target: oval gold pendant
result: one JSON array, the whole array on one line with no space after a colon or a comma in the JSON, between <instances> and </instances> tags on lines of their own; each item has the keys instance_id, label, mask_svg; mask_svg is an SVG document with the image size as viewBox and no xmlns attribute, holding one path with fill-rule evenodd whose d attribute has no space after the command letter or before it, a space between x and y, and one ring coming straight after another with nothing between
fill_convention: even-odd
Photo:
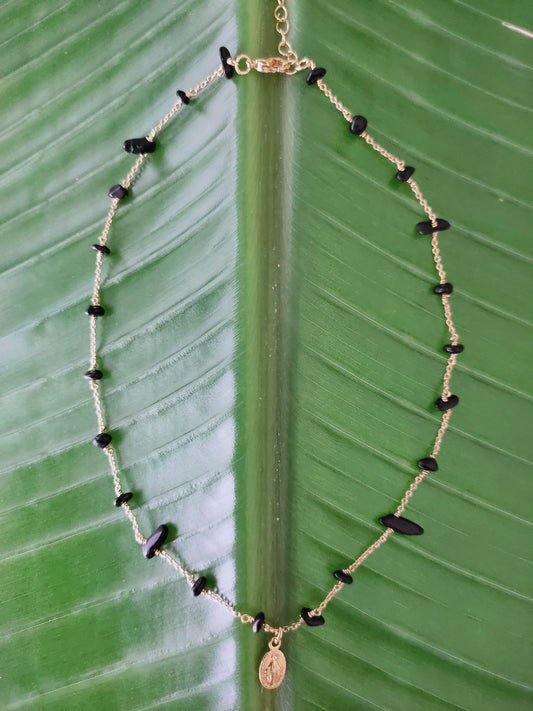
<instances>
[{"instance_id":1,"label":"oval gold pendant","mask_svg":"<svg viewBox=\"0 0 533 711\"><path fill-rule=\"evenodd\" d=\"M263 657L259 669L259 678L263 687L267 689L272 689L276 688L282 683L286 670L286 660L284 654L279 649L271 648Z\"/></svg>"}]
</instances>

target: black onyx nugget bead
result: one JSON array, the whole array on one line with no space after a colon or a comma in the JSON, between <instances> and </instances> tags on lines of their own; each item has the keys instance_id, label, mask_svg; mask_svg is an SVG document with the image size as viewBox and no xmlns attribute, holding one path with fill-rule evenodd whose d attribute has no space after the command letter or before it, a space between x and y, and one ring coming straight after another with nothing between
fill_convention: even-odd
<instances>
[{"instance_id":1,"label":"black onyx nugget bead","mask_svg":"<svg viewBox=\"0 0 533 711\"><path fill-rule=\"evenodd\" d=\"M105 245L97 244L92 244L92 249L105 255L109 255L111 253L110 252L109 248Z\"/></svg>"},{"instance_id":2,"label":"black onyx nugget bead","mask_svg":"<svg viewBox=\"0 0 533 711\"><path fill-rule=\"evenodd\" d=\"M193 596L199 596L205 587L207 582L206 578L202 576L201 575L194 583L192 587L192 590Z\"/></svg>"},{"instance_id":3,"label":"black onyx nugget bead","mask_svg":"<svg viewBox=\"0 0 533 711\"><path fill-rule=\"evenodd\" d=\"M97 435L93 440L93 444L98 447L103 449L109 445L112 440L112 438L110 434L103 432Z\"/></svg>"},{"instance_id":4,"label":"black onyx nugget bead","mask_svg":"<svg viewBox=\"0 0 533 711\"><path fill-rule=\"evenodd\" d=\"M437 224L434 228L431 221L424 221L417 223L416 228L419 234L424 235L429 235L435 232L441 232L446 230L450 228L450 224L447 220L440 218L436 219Z\"/></svg>"},{"instance_id":5,"label":"black onyx nugget bead","mask_svg":"<svg viewBox=\"0 0 533 711\"><path fill-rule=\"evenodd\" d=\"M435 294L442 295L450 295L453 291L453 285L448 282L443 282L445 283L440 283L435 286L433 290Z\"/></svg>"},{"instance_id":6,"label":"black onyx nugget bead","mask_svg":"<svg viewBox=\"0 0 533 711\"><path fill-rule=\"evenodd\" d=\"M342 570L337 570L333 572L333 576L340 582L344 583L345 584L351 584L353 583L353 579L351 575Z\"/></svg>"},{"instance_id":7,"label":"black onyx nugget bead","mask_svg":"<svg viewBox=\"0 0 533 711\"><path fill-rule=\"evenodd\" d=\"M116 184L111 187L108 192L108 196L112 198L116 198L121 199L128 196L128 189L120 184Z\"/></svg>"},{"instance_id":8,"label":"black onyx nugget bead","mask_svg":"<svg viewBox=\"0 0 533 711\"><path fill-rule=\"evenodd\" d=\"M323 78L326 73L326 69L322 67L316 67L310 71L306 78L307 85L315 85L318 80Z\"/></svg>"},{"instance_id":9,"label":"black onyx nugget bead","mask_svg":"<svg viewBox=\"0 0 533 711\"><path fill-rule=\"evenodd\" d=\"M364 132L366 128L368 123L366 118L359 115L355 115L352 119L350 123L350 130L353 134L358 135Z\"/></svg>"},{"instance_id":10,"label":"black onyx nugget bead","mask_svg":"<svg viewBox=\"0 0 533 711\"><path fill-rule=\"evenodd\" d=\"M104 315L105 311L103 307L99 305L95 305L91 304L85 311L86 314L90 316L99 317Z\"/></svg>"},{"instance_id":11,"label":"black onyx nugget bead","mask_svg":"<svg viewBox=\"0 0 533 711\"><path fill-rule=\"evenodd\" d=\"M133 496L133 492L125 492L121 494L114 500L114 504L116 507L120 507L123 503L130 501Z\"/></svg>"},{"instance_id":12,"label":"black onyx nugget bead","mask_svg":"<svg viewBox=\"0 0 533 711\"><path fill-rule=\"evenodd\" d=\"M176 94L181 100L183 104L187 105L190 103L190 99L187 95L183 90L177 90Z\"/></svg>"},{"instance_id":13,"label":"black onyx nugget bead","mask_svg":"<svg viewBox=\"0 0 533 711\"><path fill-rule=\"evenodd\" d=\"M439 410L443 412L451 409L457 406L459 402L458 396L452 394L445 400L440 397L435 401L435 405Z\"/></svg>"},{"instance_id":14,"label":"black onyx nugget bead","mask_svg":"<svg viewBox=\"0 0 533 711\"><path fill-rule=\"evenodd\" d=\"M395 177L401 182L405 182L409 180L415 171L415 168L411 166L407 166L403 169L405 170L400 170L397 172Z\"/></svg>"},{"instance_id":15,"label":"black onyx nugget bead","mask_svg":"<svg viewBox=\"0 0 533 711\"><path fill-rule=\"evenodd\" d=\"M265 615L262 611L258 613L257 614L254 619L252 625L252 629L254 633L258 633L262 628L264 624L265 619Z\"/></svg>"},{"instance_id":16,"label":"black onyx nugget bead","mask_svg":"<svg viewBox=\"0 0 533 711\"><path fill-rule=\"evenodd\" d=\"M142 547L143 555L149 559L154 557L155 551L161 548L168 535L168 528L165 524L161 524L144 543Z\"/></svg>"},{"instance_id":17,"label":"black onyx nugget bead","mask_svg":"<svg viewBox=\"0 0 533 711\"><path fill-rule=\"evenodd\" d=\"M229 51L226 47L223 46L219 48L219 52L223 68L226 78L230 79L233 77L235 70L233 66L229 64L227 60L231 58L231 55Z\"/></svg>"},{"instance_id":18,"label":"black onyx nugget bead","mask_svg":"<svg viewBox=\"0 0 533 711\"><path fill-rule=\"evenodd\" d=\"M464 350L464 345L460 344L446 344L443 348L445 352L452 354L458 354L463 352Z\"/></svg>"},{"instance_id":19,"label":"black onyx nugget bead","mask_svg":"<svg viewBox=\"0 0 533 711\"><path fill-rule=\"evenodd\" d=\"M426 457L418 460L417 465L420 469L425 470L432 471L434 472L438 470L438 465L436 459L432 457Z\"/></svg>"},{"instance_id":20,"label":"black onyx nugget bead","mask_svg":"<svg viewBox=\"0 0 533 711\"><path fill-rule=\"evenodd\" d=\"M123 145L123 148L126 152L134 154L142 154L151 153L155 151L156 145L154 141L150 141L145 137L140 137L126 140Z\"/></svg>"},{"instance_id":21,"label":"black onyx nugget bead","mask_svg":"<svg viewBox=\"0 0 533 711\"><path fill-rule=\"evenodd\" d=\"M103 373L99 370L95 369L93 370L89 370L84 373L84 377L89 380L99 380L103 377Z\"/></svg>"},{"instance_id":22,"label":"black onyx nugget bead","mask_svg":"<svg viewBox=\"0 0 533 711\"><path fill-rule=\"evenodd\" d=\"M301 617L305 623L309 626L313 627L320 626L325 624L325 618L321 615L310 615L311 609L304 606L301 611Z\"/></svg>"},{"instance_id":23,"label":"black onyx nugget bead","mask_svg":"<svg viewBox=\"0 0 533 711\"><path fill-rule=\"evenodd\" d=\"M424 533L424 529L419 525L412 521L403 517L393 514L389 514L380 518L380 521L385 527L393 529L395 532L406 535L421 535Z\"/></svg>"}]
</instances>

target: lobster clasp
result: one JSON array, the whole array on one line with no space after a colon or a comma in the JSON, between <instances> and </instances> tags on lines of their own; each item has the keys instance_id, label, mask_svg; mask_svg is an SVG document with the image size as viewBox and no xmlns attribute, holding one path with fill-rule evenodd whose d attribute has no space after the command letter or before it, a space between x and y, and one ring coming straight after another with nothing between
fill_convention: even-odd
<instances>
[{"instance_id":1,"label":"lobster clasp","mask_svg":"<svg viewBox=\"0 0 533 711\"><path fill-rule=\"evenodd\" d=\"M234 59L228 58L227 63L235 68L236 73L240 75L246 75L253 69L261 73L271 73L294 74L305 69L315 67L314 63L307 58L299 59L293 52L291 55L252 59L247 54L240 54Z\"/></svg>"},{"instance_id":2,"label":"lobster clasp","mask_svg":"<svg viewBox=\"0 0 533 711\"><path fill-rule=\"evenodd\" d=\"M258 71L264 73L287 73L292 63L285 58L280 56L275 56L277 57L261 58L254 60L254 68Z\"/></svg>"}]
</instances>

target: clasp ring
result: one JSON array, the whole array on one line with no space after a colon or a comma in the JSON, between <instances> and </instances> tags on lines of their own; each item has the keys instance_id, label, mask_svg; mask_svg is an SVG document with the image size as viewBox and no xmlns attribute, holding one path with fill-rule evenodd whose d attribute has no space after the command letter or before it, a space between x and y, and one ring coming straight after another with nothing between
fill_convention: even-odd
<instances>
[{"instance_id":1,"label":"clasp ring","mask_svg":"<svg viewBox=\"0 0 533 711\"><path fill-rule=\"evenodd\" d=\"M279 56L253 59L245 54L240 54L234 59L228 58L227 63L233 66L238 75L246 75L253 69L261 73L272 73L293 74L304 69L314 66L310 59L305 58L301 60Z\"/></svg>"}]
</instances>

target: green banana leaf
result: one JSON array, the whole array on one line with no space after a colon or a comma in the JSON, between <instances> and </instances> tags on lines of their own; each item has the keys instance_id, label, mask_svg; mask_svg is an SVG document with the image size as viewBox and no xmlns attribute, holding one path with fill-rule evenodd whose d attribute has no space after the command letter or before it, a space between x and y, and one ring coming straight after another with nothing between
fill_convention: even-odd
<instances>
[{"instance_id":1,"label":"green banana leaf","mask_svg":"<svg viewBox=\"0 0 533 711\"><path fill-rule=\"evenodd\" d=\"M176 89L190 89L219 66L219 46L260 58L277 53L272 2L192 0L137 2L4 0L0 5L2 250L1 387L0 709L140 711L150 709L342 711L346 710L519 711L531 708L530 578L532 340L531 83L533 12L529 0L373 0L287 0L294 49L327 69L326 83L352 113L367 116L371 136L412 165L429 204L453 226L440 239L457 331L466 347L453 374L452 391L461 397L439 454L439 470L423 481L404 514L424 527L424 536L392 536L354 572L354 580L325 608L325 625L283 635L288 674L278 690L263 690L256 671L271 636L242 624L212 599L192 596L188 582L159 558L145 560L122 511L113 506L114 490L106 456L90 442L98 430L90 390L82 375L88 366L89 326L84 310L91 299L95 243L108 210L107 189L125 176L134 161L121 149L124 139L145 135L174 104ZM441 419L433 401L441 394L447 336L429 240L413 228L425 215L391 165L349 131L347 122L301 72L293 76L252 73L213 83L165 127L111 227L98 338L106 418L118 453L122 482L145 537L163 522L171 529L165 548L242 611L284 626L298 620L301 608L318 606L333 584L332 570L348 566L384 531L378 518L393 511L417 474L416 460L429 454Z\"/></svg>"}]
</instances>

